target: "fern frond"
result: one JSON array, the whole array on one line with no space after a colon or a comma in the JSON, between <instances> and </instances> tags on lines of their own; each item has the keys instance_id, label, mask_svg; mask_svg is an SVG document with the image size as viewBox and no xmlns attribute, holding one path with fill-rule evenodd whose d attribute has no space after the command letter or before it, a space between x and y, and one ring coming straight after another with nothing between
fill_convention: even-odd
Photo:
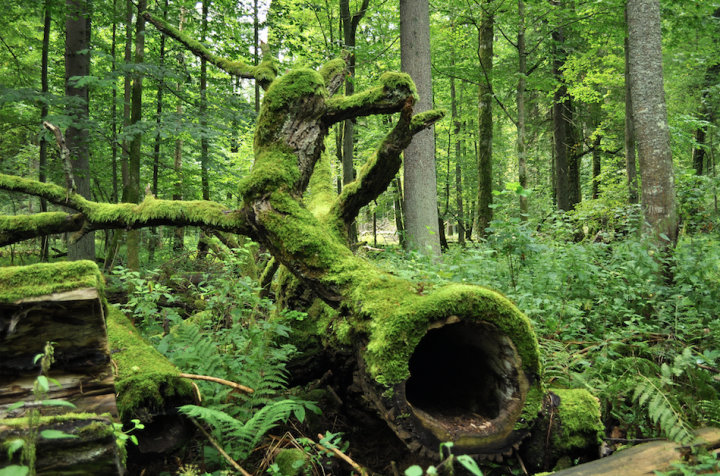
<instances>
[{"instance_id":1,"label":"fern frond","mask_svg":"<svg viewBox=\"0 0 720 476\"><path fill-rule=\"evenodd\" d=\"M682 444L689 443L694 437L689 426L680 413L676 410L676 406L667 393L663 392L659 387L656 380L643 376L644 382L641 382L635 389L633 400L637 401L640 406L647 406L648 416L653 423L658 424L667 437L672 440Z\"/></svg>"}]
</instances>

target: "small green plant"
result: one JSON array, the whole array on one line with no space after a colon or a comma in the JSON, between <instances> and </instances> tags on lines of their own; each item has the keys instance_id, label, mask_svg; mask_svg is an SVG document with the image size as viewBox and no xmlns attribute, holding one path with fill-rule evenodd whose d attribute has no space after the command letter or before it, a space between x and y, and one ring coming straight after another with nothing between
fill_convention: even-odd
<instances>
[{"instance_id":1,"label":"small green plant","mask_svg":"<svg viewBox=\"0 0 720 476\"><path fill-rule=\"evenodd\" d=\"M456 460L467 470L475 476L482 476L482 472L473 458L468 455L460 455L456 456L452 454L452 447L455 445L451 442L445 442L440 444L439 451L440 456L446 458L437 466L429 466L425 471L418 465L411 466L405 470L405 476L436 476L440 470L443 469L452 475L453 473L453 463ZM447 457L444 456L447 452Z\"/></svg>"}]
</instances>

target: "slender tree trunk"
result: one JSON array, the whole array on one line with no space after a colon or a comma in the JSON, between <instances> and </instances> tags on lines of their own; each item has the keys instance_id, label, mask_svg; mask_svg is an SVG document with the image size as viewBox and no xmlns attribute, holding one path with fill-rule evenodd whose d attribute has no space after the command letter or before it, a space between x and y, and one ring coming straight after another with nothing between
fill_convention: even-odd
<instances>
[{"instance_id":1,"label":"slender tree trunk","mask_svg":"<svg viewBox=\"0 0 720 476\"><path fill-rule=\"evenodd\" d=\"M593 187L592 198L595 200L599 198L599 179L601 171L601 154L600 147L602 136L598 135L595 139L593 143Z\"/></svg>"},{"instance_id":2,"label":"slender tree trunk","mask_svg":"<svg viewBox=\"0 0 720 476\"><path fill-rule=\"evenodd\" d=\"M44 8L44 18L43 37L41 61L41 91L45 99L49 92L48 69L49 42L51 27L50 0L46 0ZM47 182L47 153L48 143L44 136L40 139L39 164L39 181L43 183ZM49 237L44 235L41 239L40 261L45 262L49 261ZM41 109L41 122L44 121L49 113L49 109L47 103L43 101ZM40 212L48 212L46 199L40 199Z\"/></svg>"},{"instance_id":3,"label":"slender tree trunk","mask_svg":"<svg viewBox=\"0 0 720 476\"><path fill-rule=\"evenodd\" d=\"M182 174L182 161L183 141L179 137L175 142L173 167L175 175L175 180L172 200L182 200L183 179ZM173 240L173 251L180 252L184 250L184 245L185 227L176 227ZM183 32L185 9L181 7L179 26L179 31ZM178 53L178 62L181 67L184 63L184 51L181 49ZM183 112L182 105L182 101L178 100L176 111L180 118ZM177 85L179 91L182 86L180 80Z\"/></svg>"},{"instance_id":4,"label":"slender tree trunk","mask_svg":"<svg viewBox=\"0 0 720 476\"><path fill-rule=\"evenodd\" d=\"M517 106L517 139L518 169L519 183L523 188L527 188L527 170L526 117L525 94L527 79L527 62L525 42L525 4L523 0L518 0L518 24L517 45L519 61L518 74L518 80L516 100ZM528 216L528 204L526 196L520 196L520 211L522 220L527 220Z\"/></svg>"},{"instance_id":5,"label":"slender tree trunk","mask_svg":"<svg viewBox=\"0 0 720 476\"><path fill-rule=\"evenodd\" d=\"M357 27L367 11L369 0L364 0L358 12L351 14L349 0L340 0L340 11L344 45L350 52L347 64L349 74L345 82L345 96L351 96L355 89L354 84L356 59L354 51L356 44L356 37ZM354 165L354 120L347 120L344 122L343 141L342 163L343 177L343 186L348 184L355 180ZM348 239L351 244L357 242L357 223L355 220L348 231Z\"/></svg>"},{"instance_id":6,"label":"slender tree trunk","mask_svg":"<svg viewBox=\"0 0 720 476\"><path fill-rule=\"evenodd\" d=\"M404 225L404 202L402 194L402 188L400 178L396 177L394 181L395 192L394 197L394 206L396 227L398 235L399 243L402 248L405 248L406 235Z\"/></svg>"},{"instance_id":7,"label":"slender tree trunk","mask_svg":"<svg viewBox=\"0 0 720 476\"><path fill-rule=\"evenodd\" d=\"M458 238L458 244L465 245L464 222L463 195L462 178L462 155L461 138L462 124L458 115L456 95L455 80L451 77L451 110L454 127L455 143L455 182L456 204L457 216Z\"/></svg>"},{"instance_id":8,"label":"slender tree trunk","mask_svg":"<svg viewBox=\"0 0 720 476\"><path fill-rule=\"evenodd\" d=\"M77 99L68 110L74 121L66 131L66 143L73 160L73 172L78 193L87 199L91 199L91 188L89 158L89 131L86 123L89 115L89 95L87 86L78 88L70 78L78 76L88 76L90 72L90 60L89 45L91 32L90 9L90 0L67 0L65 68L65 91L67 97ZM87 234L76 243L68 245L68 260L74 261L84 259L95 260L95 238L93 232Z\"/></svg>"},{"instance_id":9,"label":"slender tree trunk","mask_svg":"<svg viewBox=\"0 0 720 476\"><path fill-rule=\"evenodd\" d=\"M478 109L479 138L478 157L478 196L477 200L478 206L477 212L478 222L477 229L479 238L484 238L485 230L493 219L492 172L492 150L493 140L492 91L494 16L487 13L493 0L488 0L483 11L478 36L478 49L479 61L483 74L480 79Z\"/></svg>"},{"instance_id":10,"label":"slender tree trunk","mask_svg":"<svg viewBox=\"0 0 720 476\"><path fill-rule=\"evenodd\" d=\"M131 124L131 112L132 78L129 67L133 61L132 54L132 45L133 37L132 32L133 6L131 0L126 0L126 30L124 60L126 68L124 76L124 105L123 109L124 129L124 133ZM123 190L122 197L122 202L129 202L128 198L129 182L129 158L130 142L125 134L122 145L121 164L121 173Z\"/></svg>"},{"instance_id":11,"label":"slender tree trunk","mask_svg":"<svg viewBox=\"0 0 720 476\"><path fill-rule=\"evenodd\" d=\"M165 56L165 34L160 37L160 55L159 59L161 72L160 71L161 78L158 86L156 116L156 133L154 142L153 159L152 192L154 196L158 197L158 185L159 167L161 147L161 140L160 129L162 125L163 100L164 84L164 71L163 71ZM149 262L154 262L155 252L160 240L157 227L151 227L148 240ZM165 0L165 4L163 14L164 20L167 21L168 0Z\"/></svg>"},{"instance_id":12,"label":"slender tree trunk","mask_svg":"<svg viewBox=\"0 0 720 476\"><path fill-rule=\"evenodd\" d=\"M710 97L711 90L718 82L718 76L720 76L720 64L714 63L706 70L699 108L699 118L709 123L713 123L716 117L714 103ZM710 168L706 158L707 125L701 125L695 132L695 140L697 145L692 149L692 158L693 166L698 176L709 172ZM713 19L716 24L720 18L720 8L713 13ZM716 46L719 44L717 32L714 38Z\"/></svg>"},{"instance_id":13,"label":"slender tree trunk","mask_svg":"<svg viewBox=\"0 0 720 476\"><path fill-rule=\"evenodd\" d=\"M555 53L553 61L553 74L560 85L556 90L554 94L553 111L554 133L555 157L555 166L557 197L557 211L569 211L570 207L567 148L567 121L565 116L566 112L567 89L562 78L562 68L564 64L564 51L559 45L563 44L564 38L562 28L553 31L553 38L555 45Z\"/></svg>"},{"instance_id":14,"label":"slender tree trunk","mask_svg":"<svg viewBox=\"0 0 720 476\"><path fill-rule=\"evenodd\" d=\"M259 13L258 0L253 0L253 20L254 42L254 64L256 67L259 63L260 54L259 31ZM255 101L255 112L259 114L260 108L260 88L259 81L254 81L255 95L254 97Z\"/></svg>"},{"instance_id":15,"label":"slender tree trunk","mask_svg":"<svg viewBox=\"0 0 720 476\"><path fill-rule=\"evenodd\" d=\"M436 256L441 256L437 210L437 190L435 164L434 126L429 129L417 134L404 152L405 217L405 227L409 246ZM429 0L400 0L401 62L403 71L410 74L416 84L420 99L415 107L416 114L432 108L432 89L429 24Z\"/></svg>"},{"instance_id":16,"label":"slender tree trunk","mask_svg":"<svg viewBox=\"0 0 720 476\"><path fill-rule=\"evenodd\" d=\"M118 150L118 145L117 141L118 137L117 112L117 89L113 87L112 92L111 119L112 123L112 175L112 195L111 199L113 203L117 203L119 198L117 182L118 178L117 164ZM116 57L117 37L117 0L113 0L113 16L112 39L111 47L112 67L114 73L117 69Z\"/></svg>"},{"instance_id":17,"label":"slender tree trunk","mask_svg":"<svg viewBox=\"0 0 720 476\"><path fill-rule=\"evenodd\" d=\"M565 102L564 117L567 133L566 137L567 141L566 146L568 162L568 191L570 208L574 209L576 205L580 203L582 199L582 193L580 183L580 175L582 155L582 132L581 125L576 122L577 115L575 109L575 105L571 99L567 97Z\"/></svg>"},{"instance_id":18,"label":"slender tree trunk","mask_svg":"<svg viewBox=\"0 0 720 476\"><path fill-rule=\"evenodd\" d=\"M642 175L642 207L645 221L655 236L660 246L665 247L673 245L677 241L678 219L675 197L675 186L664 92L661 44L661 21L659 0L628 0L629 54L629 68L634 119L636 128L639 162Z\"/></svg>"},{"instance_id":19,"label":"slender tree trunk","mask_svg":"<svg viewBox=\"0 0 720 476\"><path fill-rule=\"evenodd\" d=\"M142 141L142 133L136 131L132 138L130 146L128 171L129 169L128 203L140 203L140 172ZM137 71L133 73L132 92L131 117L131 125L135 125L142 121L142 75ZM128 262L128 269L139 270L139 230L129 230L127 234ZM137 14L135 45L135 65L143 64L144 58L145 26L145 17ZM138 11L144 11L147 7L147 0L139 0Z\"/></svg>"},{"instance_id":20,"label":"slender tree trunk","mask_svg":"<svg viewBox=\"0 0 720 476\"><path fill-rule=\"evenodd\" d=\"M209 144L207 136L207 60L203 57L201 60L200 85L200 106L199 111L201 131L201 168L202 196L204 200L210 200L209 171L208 172L209 158ZM202 5L202 29L201 42L206 41L209 9L209 4L210 0L203 0Z\"/></svg>"},{"instance_id":21,"label":"slender tree trunk","mask_svg":"<svg viewBox=\"0 0 720 476\"><path fill-rule=\"evenodd\" d=\"M627 6L625 9L626 27L625 48L624 47L625 57L625 142L626 164L626 170L628 189L629 193L628 200L630 204L635 204L639 203L638 185L636 162L636 148L635 127L633 119L633 109L631 89L631 80L629 72L629 41L627 33Z\"/></svg>"}]
</instances>

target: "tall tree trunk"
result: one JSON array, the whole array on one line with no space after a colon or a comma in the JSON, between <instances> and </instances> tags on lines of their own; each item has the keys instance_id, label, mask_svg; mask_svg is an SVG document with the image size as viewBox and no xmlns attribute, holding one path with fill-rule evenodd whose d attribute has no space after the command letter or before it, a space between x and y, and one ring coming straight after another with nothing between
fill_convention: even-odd
<instances>
[{"instance_id":1,"label":"tall tree trunk","mask_svg":"<svg viewBox=\"0 0 720 476\"><path fill-rule=\"evenodd\" d=\"M49 40L51 27L50 0L46 0L44 7L44 18L43 37L41 61L41 90L44 98L46 98L49 91L48 71ZM48 143L44 136L40 139L39 164L39 181L43 183L47 182L47 149ZM40 261L45 262L49 261L49 237L44 235L41 239ZM41 123L45 120L49 112L48 104L44 100L41 109ZM44 213L48 211L46 199L40 199L40 211Z\"/></svg>"},{"instance_id":2,"label":"tall tree trunk","mask_svg":"<svg viewBox=\"0 0 720 476\"><path fill-rule=\"evenodd\" d=\"M350 52L347 64L349 74L345 82L345 96L351 96L355 89L354 84L356 59L354 51L356 44L356 37L357 27L367 11L369 0L364 0L360 8L355 14L351 14L349 0L340 0L340 11L344 45ZM348 184L355 180L354 165L354 121L349 119L344 122L342 160L343 182L343 186ZM348 239L351 244L357 242L357 222L353 222L348 231Z\"/></svg>"},{"instance_id":3,"label":"tall tree trunk","mask_svg":"<svg viewBox=\"0 0 720 476\"><path fill-rule=\"evenodd\" d=\"M455 143L455 182L456 204L457 216L458 238L458 244L465 245L465 233L463 201L462 172L462 155L461 138L462 124L458 115L455 84L454 78L451 78L451 110L454 127ZM459 99L462 101L462 97Z\"/></svg>"},{"instance_id":4,"label":"tall tree trunk","mask_svg":"<svg viewBox=\"0 0 720 476\"><path fill-rule=\"evenodd\" d=\"M160 71L161 78L158 86L156 116L156 132L153 153L153 163L152 192L154 196L158 197L158 183L161 141L160 129L162 125L163 97L164 87L164 71L163 71L165 56L165 34L160 37L160 55L159 59L161 72ZM151 227L148 240L149 262L154 262L155 252L160 240L157 227ZM168 0L165 0L163 15L164 20L167 21Z\"/></svg>"},{"instance_id":5,"label":"tall tree trunk","mask_svg":"<svg viewBox=\"0 0 720 476\"><path fill-rule=\"evenodd\" d=\"M113 87L112 92L111 121L112 121L112 146L112 196L111 201L117 204L119 195L117 183L118 177L117 168L118 146L117 140L118 138L117 115L117 89ZM112 67L113 74L117 70L116 57L117 35L117 0L113 0L113 16L112 39L111 47Z\"/></svg>"},{"instance_id":6,"label":"tall tree trunk","mask_svg":"<svg viewBox=\"0 0 720 476\"><path fill-rule=\"evenodd\" d=\"M142 140L142 133L136 131L131 140L129 156L129 168L128 203L140 203L140 171ZM142 119L142 75L136 70L133 74L131 114L131 125L137 125ZM131 270L139 270L139 233L136 229L127 232L128 266ZM135 45L135 66L144 63L145 17L137 14ZM147 0L138 0L138 11L143 12L147 9Z\"/></svg>"},{"instance_id":7,"label":"tall tree trunk","mask_svg":"<svg viewBox=\"0 0 720 476\"><path fill-rule=\"evenodd\" d=\"M562 44L564 40L562 28L558 28L552 33L554 44L553 74L560 85L554 93L553 110L554 134L555 160L555 166L557 197L557 211L570 211L569 181L568 174L567 139L566 101L567 91L562 75L562 68L564 64L564 52L562 47L558 46Z\"/></svg>"},{"instance_id":8,"label":"tall tree trunk","mask_svg":"<svg viewBox=\"0 0 720 476\"><path fill-rule=\"evenodd\" d=\"M677 242L678 222L678 214L676 209L674 176L663 84L663 74L661 44L661 21L659 0L628 0L629 54L629 68L634 119L636 128L639 161L642 175L642 207L645 221L656 238L659 245L665 248Z\"/></svg>"},{"instance_id":9,"label":"tall tree trunk","mask_svg":"<svg viewBox=\"0 0 720 476\"><path fill-rule=\"evenodd\" d=\"M200 106L199 111L201 131L201 176L202 194L203 200L210 200L209 173L208 169L209 163L209 144L207 136L207 60L203 57L201 60L200 85ZM205 41L207 36L209 5L210 0L203 0L202 5L202 27L201 42Z\"/></svg>"},{"instance_id":10,"label":"tall tree trunk","mask_svg":"<svg viewBox=\"0 0 720 476\"><path fill-rule=\"evenodd\" d=\"M402 188L400 178L396 177L393 182L395 187L394 202L395 220L399 243L401 247L405 248L406 235L404 227L404 215L403 210L404 206L404 202L402 194Z\"/></svg>"},{"instance_id":11,"label":"tall tree trunk","mask_svg":"<svg viewBox=\"0 0 720 476\"><path fill-rule=\"evenodd\" d=\"M409 246L436 256L441 256L437 210L437 191L435 165L434 126L414 136L404 153L404 169L405 227ZM429 23L429 0L400 0L401 63L403 72L409 73L416 85L420 98L415 107L416 113L432 109L432 89Z\"/></svg>"},{"instance_id":12,"label":"tall tree trunk","mask_svg":"<svg viewBox=\"0 0 720 476\"><path fill-rule=\"evenodd\" d=\"M90 72L90 60L89 45L91 32L90 9L89 0L67 0L65 67L65 90L67 98L75 98L68 110L74 121L66 131L66 143L73 160L73 172L78 193L87 199L91 199L91 185L89 159L89 132L87 124L89 113L89 101L88 86L75 87L75 82L69 78L80 76L88 76ZM87 234L75 243L68 245L68 260L74 261L84 259L95 260L95 241L94 232Z\"/></svg>"},{"instance_id":13,"label":"tall tree trunk","mask_svg":"<svg viewBox=\"0 0 720 476\"><path fill-rule=\"evenodd\" d=\"M633 119L633 109L631 89L631 80L629 72L629 43L627 23L627 7L625 8L626 30L626 36L624 41L625 69L624 73L625 77L625 143L626 165L626 172L629 196L628 200L630 204L635 204L639 203L638 185L636 162L636 146L635 127Z\"/></svg>"},{"instance_id":14,"label":"tall tree trunk","mask_svg":"<svg viewBox=\"0 0 720 476\"><path fill-rule=\"evenodd\" d=\"M565 103L565 111L564 118L566 122L566 127L567 133L566 137L567 141L566 147L568 160L568 191L570 208L574 209L576 205L580 203L582 199L582 193L580 183L580 175L582 155L582 130L581 126L577 121L577 114L572 100L567 96Z\"/></svg>"},{"instance_id":15,"label":"tall tree trunk","mask_svg":"<svg viewBox=\"0 0 720 476\"><path fill-rule=\"evenodd\" d=\"M700 102L699 113L699 118L709 123L713 123L716 117L714 103L710 97L710 91L718 82L718 77L720 74L720 63L714 63L706 70ZM697 145L692 149L692 162L698 176L703 174L709 172L710 168L709 164L705 164L707 155L706 153L707 125L701 125L695 132L695 140ZM713 19L716 23L720 18L720 8L713 13ZM717 47L718 42L717 32L714 38Z\"/></svg>"},{"instance_id":16,"label":"tall tree trunk","mask_svg":"<svg viewBox=\"0 0 720 476\"><path fill-rule=\"evenodd\" d=\"M176 180L173 188L173 200L182 200L183 179L182 174L182 158L183 142L181 138L175 140L175 147L173 156L174 160L173 166ZM184 250L184 241L185 231L184 227L176 227L173 239L173 251L180 252ZM181 7L179 26L179 31L183 32L185 11L184 7ZM180 66L184 66L184 51L181 49L178 53L178 62ZM178 99L176 112L180 118L182 115L182 101ZM182 89L182 85L179 80L177 86L178 90Z\"/></svg>"},{"instance_id":17,"label":"tall tree trunk","mask_svg":"<svg viewBox=\"0 0 720 476\"><path fill-rule=\"evenodd\" d=\"M478 222L477 227L479 239L485 236L485 230L493 219L492 172L492 155L493 133L492 110L492 81L493 59L494 17L489 11L492 0L486 0L486 8L481 12L482 17L478 34L478 51L479 61L483 74L480 79L478 108L479 130L478 165L478 196L477 201L478 205L477 214Z\"/></svg>"},{"instance_id":18,"label":"tall tree trunk","mask_svg":"<svg viewBox=\"0 0 720 476\"><path fill-rule=\"evenodd\" d=\"M254 65L257 66L260 60L259 25L259 13L258 0L253 0L253 21L254 43ZM260 108L260 88L259 81L255 81L255 97L254 95L255 103L255 112L259 114Z\"/></svg>"},{"instance_id":19,"label":"tall tree trunk","mask_svg":"<svg viewBox=\"0 0 720 476\"><path fill-rule=\"evenodd\" d=\"M593 172L592 199L597 200L599 197L599 178L601 171L601 154L600 147L602 136L597 135L593 143Z\"/></svg>"},{"instance_id":20,"label":"tall tree trunk","mask_svg":"<svg viewBox=\"0 0 720 476\"><path fill-rule=\"evenodd\" d=\"M518 0L518 24L517 45L519 61L518 72L518 81L516 98L517 108L517 137L518 171L519 183L523 188L527 188L527 170L526 117L525 94L527 79L527 55L525 43L525 33L526 29L525 20L525 4L523 0ZM522 220L527 220L528 216L528 204L526 196L520 196L520 211Z\"/></svg>"},{"instance_id":21,"label":"tall tree trunk","mask_svg":"<svg viewBox=\"0 0 720 476\"><path fill-rule=\"evenodd\" d=\"M131 123L131 116L132 76L129 68L133 61L132 54L132 42L133 38L132 33L133 5L131 0L126 0L126 28L125 43L124 60L126 68L124 76L124 102L123 113L124 127L123 132L125 132ZM125 134L122 146L121 163L122 189L122 202L128 202L129 178L129 158L130 142Z\"/></svg>"}]
</instances>

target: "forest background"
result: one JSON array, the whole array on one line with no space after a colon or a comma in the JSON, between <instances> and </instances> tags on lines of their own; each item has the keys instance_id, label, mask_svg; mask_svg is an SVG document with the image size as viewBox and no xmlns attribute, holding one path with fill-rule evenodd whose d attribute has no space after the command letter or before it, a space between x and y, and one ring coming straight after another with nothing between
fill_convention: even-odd
<instances>
[{"instance_id":1,"label":"forest background","mask_svg":"<svg viewBox=\"0 0 720 476\"><path fill-rule=\"evenodd\" d=\"M665 255L664 244L643 238L633 141L627 113L626 22L624 1L529 2L432 0L430 20L434 106L449 112L434 128L439 242L449 242L441 261L394 245L404 241L403 177L358 216L357 229L369 246L358 249L385 269L428 287L447 282L478 283L504 292L534 322L545 357L545 377L549 384L570 388L588 388L601 398L608 434L630 438L666 434L674 429L720 421L716 378L720 339L716 172L720 7L713 1L661 1L664 80L680 223L677 244ZM186 52L184 47L138 21L136 4L117 1L45 2L5 2L0 17L0 172L64 184L62 161L51 132L41 128L41 120L87 135L82 141L89 168L74 171L95 202L138 201L145 184L159 199L206 199L236 207L238 183L251 170L254 126L263 92L253 82L232 78ZM147 8L221 55L258 64L263 37L284 71L303 66L315 68L349 50L354 56L354 71L345 88L362 90L375 83L383 72L401 70L398 2L274 0L217 2L150 2ZM220 305L228 299L251 299L238 287L235 262L221 251L222 243L197 231L163 227L126 234L109 230L94 235L95 254L107 270L123 264L116 285L134 280L135 306L127 310L141 317L149 337L162 325L151 318L164 298L148 284L161 279L155 268L212 269L218 281L205 280L192 291L219 319L232 311ZM334 127L326 143L339 191L353 169L367 161L388 127L387 117L370 117ZM7 246L1 251L4 265L64 259L67 238L57 237ZM24 215L56 208L35 198L0 191L0 207L4 215ZM87 70L71 76L64 44L79 31ZM80 18L89 18L82 29L66 27Z\"/></svg>"}]
</instances>

